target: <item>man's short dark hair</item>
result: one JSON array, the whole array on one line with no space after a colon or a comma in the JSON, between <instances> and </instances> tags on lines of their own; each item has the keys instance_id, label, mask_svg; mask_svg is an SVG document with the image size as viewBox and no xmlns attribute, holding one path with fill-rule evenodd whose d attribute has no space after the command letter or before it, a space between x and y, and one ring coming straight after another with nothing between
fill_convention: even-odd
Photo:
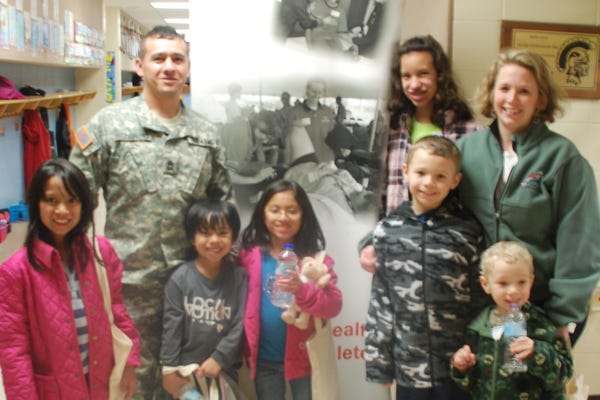
<instances>
[{"instance_id":1,"label":"man's short dark hair","mask_svg":"<svg viewBox=\"0 0 600 400\"><path fill-rule=\"evenodd\" d=\"M185 40L184 36L180 35L173 27L166 25L160 25L153 27L150 31L143 35L141 41L141 45L139 54L139 58L143 58L146 52L146 48L145 43L148 38L154 38L175 39L179 38L186 43L186 54L190 55L189 54L189 44Z\"/></svg>"}]
</instances>

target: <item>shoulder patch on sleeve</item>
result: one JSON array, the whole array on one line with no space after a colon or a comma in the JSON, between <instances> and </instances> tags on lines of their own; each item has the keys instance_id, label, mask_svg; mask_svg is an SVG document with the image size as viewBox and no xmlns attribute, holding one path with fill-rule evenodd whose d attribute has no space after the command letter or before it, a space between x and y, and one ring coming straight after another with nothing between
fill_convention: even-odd
<instances>
[{"instance_id":1,"label":"shoulder patch on sleeve","mask_svg":"<svg viewBox=\"0 0 600 400\"><path fill-rule=\"evenodd\" d=\"M80 127L75 136L76 142L80 149L83 150L85 149L93 143L93 139L86 126L81 126L83 127Z\"/></svg>"}]
</instances>

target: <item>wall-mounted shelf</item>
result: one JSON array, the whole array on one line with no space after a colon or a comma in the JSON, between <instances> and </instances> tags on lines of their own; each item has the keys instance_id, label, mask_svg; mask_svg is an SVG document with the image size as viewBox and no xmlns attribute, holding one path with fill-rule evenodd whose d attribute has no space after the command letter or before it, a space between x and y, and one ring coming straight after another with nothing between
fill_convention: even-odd
<instances>
[{"instance_id":1,"label":"wall-mounted shelf","mask_svg":"<svg viewBox=\"0 0 600 400\"><path fill-rule=\"evenodd\" d=\"M56 55L33 54L30 52L11 50L0 49L0 57L2 63L21 64L26 64L44 67L52 67L78 69L101 69L104 65L86 64L82 64L65 62L64 57L54 56Z\"/></svg>"},{"instance_id":2,"label":"wall-mounted shelf","mask_svg":"<svg viewBox=\"0 0 600 400\"><path fill-rule=\"evenodd\" d=\"M131 95L137 93L141 93L142 91L142 86L133 86L129 87L123 87L121 88L122 96L126 96Z\"/></svg>"},{"instance_id":3,"label":"wall-mounted shelf","mask_svg":"<svg viewBox=\"0 0 600 400\"><path fill-rule=\"evenodd\" d=\"M0 118L6 118L21 115L24 110L32 109L36 109L41 107L51 109L60 107L61 104L76 104L82 101L91 99L96 95L95 91L84 92L80 91L74 92L61 92L52 94L48 94L44 96L27 96L23 99L11 100L0 100Z\"/></svg>"}]
</instances>

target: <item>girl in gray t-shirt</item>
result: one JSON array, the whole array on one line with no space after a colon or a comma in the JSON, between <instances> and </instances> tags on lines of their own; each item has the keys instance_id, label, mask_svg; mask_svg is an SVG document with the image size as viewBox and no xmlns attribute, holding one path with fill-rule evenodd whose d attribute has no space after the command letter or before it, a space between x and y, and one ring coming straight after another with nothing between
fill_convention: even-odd
<instances>
[{"instance_id":1,"label":"girl in gray t-shirt","mask_svg":"<svg viewBox=\"0 0 600 400\"><path fill-rule=\"evenodd\" d=\"M179 397L182 386L188 383L189 379L181 376L171 368L195 363L199 366L195 374L216 377L223 371L235 379L237 369L241 365L243 321L247 289L247 280L245 270L235 265L231 250L240 229L240 218L234 205L227 202L202 201L193 204L187 213L185 221L186 238L192 243L190 261L184 263L176 269L165 286L165 294L161 356L161 363L163 367L163 387L175 398Z\"/></svg>"}]
</instances>

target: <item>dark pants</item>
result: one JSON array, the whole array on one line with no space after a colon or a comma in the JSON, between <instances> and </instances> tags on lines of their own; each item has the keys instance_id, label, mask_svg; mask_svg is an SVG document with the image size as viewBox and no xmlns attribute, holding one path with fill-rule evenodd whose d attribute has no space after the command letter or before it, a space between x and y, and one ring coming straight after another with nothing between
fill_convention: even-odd
<instances>
[{"instance_id":1,"label":"dark pants","mask_svg":"<svg viewBox=\"0 0 600 400\"><path fill-rule=\"evenodd\" d=\"M588 318L586 315L586 318L582 321L576 324L576 328L575 328L574 332L569 334L570 338L571 344L574 348L575 343L576 343L583 332L584 329L587 323Z\"/></svg>"},{"instance_id":2,"label":"dark pants","mask_svg":"<svg viewBox=\"0 0 600 400\"><path fill-rule=\"evenodd\" d=\"M274 362L262 360L258 360L255 381L256 394L259 400L285 400L286 384L283 363ZM298 378L289 381L292 398L294 400L311 400L311 375Z\"/></svg>"},{"instance_id":3,"label":"dark pants","mask_svg":"<svg viewBox=\"0 0 600 400\"><path fill-rule=\"evenodd\" d=\"M470 394L460 389L454 382L451 382L443 385L430 388L410 388L398 386L396 388L396 400L470 400L471 398Z\"/></svg>"}]
</instances>

